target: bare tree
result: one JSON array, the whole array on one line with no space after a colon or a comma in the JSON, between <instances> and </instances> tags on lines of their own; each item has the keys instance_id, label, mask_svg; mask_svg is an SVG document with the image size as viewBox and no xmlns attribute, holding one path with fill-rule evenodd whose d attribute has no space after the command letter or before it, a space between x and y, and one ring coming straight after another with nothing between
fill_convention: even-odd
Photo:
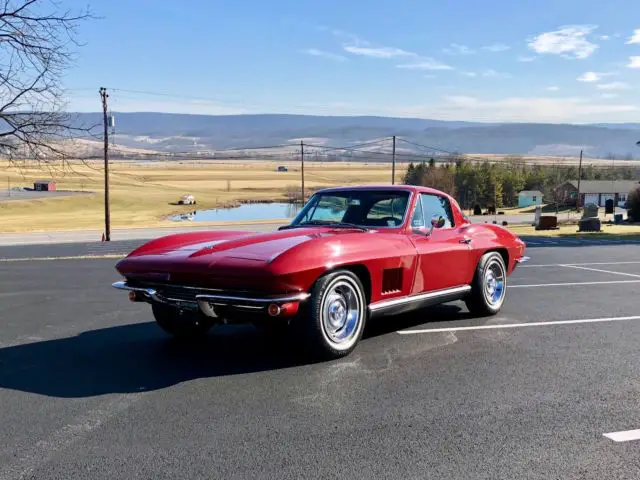
<instances>
[{"instance_id":1,"label":"bare tree","mask_svg":"<svg viewBox=\"0 0 640 480\"><path fill-rule=\"evenodd\" d=\"M41 160L66 156L60 145L61 140L88 133L89 129L74 124L65 110L61 80L63 73L72 65L74 58L73 48L80 45L75 39L79 23L91 17L89 11L73 12L62 9L56 0L0 0L0 153L12 159L21 156Z\"/></svg>"}]
</instances>

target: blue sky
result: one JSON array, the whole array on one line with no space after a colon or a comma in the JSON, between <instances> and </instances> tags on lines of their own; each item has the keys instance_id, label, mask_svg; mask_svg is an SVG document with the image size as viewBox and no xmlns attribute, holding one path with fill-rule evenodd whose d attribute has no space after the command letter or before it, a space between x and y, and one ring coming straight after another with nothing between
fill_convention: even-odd
<instances>
[{"instance_id":1,"label":"blue sky","mask_svg":"<svg viewBox=\"0 0 640 480\"><path fill-rule=\"evenodd\" d=\"M298 0L238 1L191 0L180 3L154 0L101 0L88 3L94 14L102 18L85 23L79 30L79 39L86 44L78 50L78 64L65 77L70 110L95 111L100 107L97 91L100 86L111 88L111 107L116 111L159 111L193 113L295 113L353 115L357 114L487 121L580 122L640 122L640 1L510 0L452 2L404 1L310 1ZM86 1L64 1L71 8L86 7Z\"/></svg>"}]
</instances>

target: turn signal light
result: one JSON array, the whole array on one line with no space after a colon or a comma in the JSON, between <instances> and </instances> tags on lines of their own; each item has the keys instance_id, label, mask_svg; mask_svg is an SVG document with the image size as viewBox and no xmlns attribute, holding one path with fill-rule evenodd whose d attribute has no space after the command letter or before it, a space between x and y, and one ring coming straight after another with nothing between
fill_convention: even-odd
<instances>
[{"instance_id":1,"label":"turn signal light","mask_svg":"<svg viewBox=\"0 0 640 480\"><path fill-rule=\"evenodd\" d=\"M299 306L299 302L289 302L291 303L286 303L280 306L281 310L281 316L292 316L296 314L298 310Z\"/></svg>"},{"instance_id":2,"label":"turn signal light","mask_svg":"<svg viewBox=\"0 0 640 480\"><path fill-rule=\"evenodd\" d=\"M267 309L268 314L273 317L277 316L286 317L295 315L298 311L299 307L299 302L291 302L280 305L274 303L269 305Z\"/></svg>"}]
</instances>

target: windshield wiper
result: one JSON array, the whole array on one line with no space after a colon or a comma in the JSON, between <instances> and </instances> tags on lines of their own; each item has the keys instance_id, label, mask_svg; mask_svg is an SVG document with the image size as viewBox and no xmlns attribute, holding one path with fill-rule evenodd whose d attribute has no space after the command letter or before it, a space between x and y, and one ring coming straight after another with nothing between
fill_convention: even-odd
<instances>
[{"instance_id":1,"label":"windshield wiper","mask_svg":"<svg viewBox=\"0 0 640 480\"><path fill-rule=\"evenodd\" d=\"M351 228L358 229L362 231L368 231L369 229L363 226L351 223L345 222L338 222L319 220L309 220L311 221L304 222L294 225L289 225L280 227L280 229L303 228L307 226L323 226L345 228Z\"/></svg>"}]
</instances>

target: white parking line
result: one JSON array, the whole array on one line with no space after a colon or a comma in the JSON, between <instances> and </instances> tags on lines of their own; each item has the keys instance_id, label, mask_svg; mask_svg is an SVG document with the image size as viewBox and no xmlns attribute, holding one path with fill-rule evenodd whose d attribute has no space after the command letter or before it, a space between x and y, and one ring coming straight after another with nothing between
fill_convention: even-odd
<instances>
[{"instance_id":1,"label":"white parking line","mask_svg":"<svg viewBox=\"0 0 640 480\"><path fill-rule=\"evenodd\" d=\"M518 268L526 268L549 267L572 266L610 265L617 265L636 264L640 264L640 261L623 261L621 262L600 262L578 263L552 264L527 264L519 265Z\"/></svg>"},{"instance_id":2,"label":"white parking line","mask_svg":"<svg viewBox=\"0 0 640 480\"><path fill-rule=\"evenodd\" d=\"M602 281L580 282L553 283L545 284L511 285L509 285L508 288L525 288L546 287L569 286L593 285L612 284L621 284L636 283L640 283L640 280L619 280L617 281L613 280L611 281Z\"/></svg>"},{"instance_id":3,"label":"white parking line","mask_svg":"<svg viewBox=\"0 0 640 480\"><path fill-rule=\"evenodd\" d=\"M592 268L582 266L563 264L562 267L572 268L596 272L613 274L638 278L640 278L640 275L628 273L612 271L608 270Z\"/></svg>"},{"instance_id":4,"label":"white parking line","mask_svg":"<svg viewBox=\"0 0 640 480\"><path fill-rule=\"evenodd\" d=\"M629 316L625 317L616 317L602 318L571 320L566 320L539 322L535 322L495 325L487 325L464 327L438 328L430 329L408 330L397 331L398 334L404 335L447 332L468 331L496 329L502 329L526 327L539 326L559 325L602 322L628 321L635 320L640 320L640 316Z\"/></svg>"},{"instance_id":5,"label":"white parking line","mask_svg":"<svg viewBox=\"0 0 640 480\"><path fill-rule=\"evenodd\" d=\"M636 440L640 439L640 429L635 429L637 430L633 430L614 432L602 434L606 437L616 442L623 442Z\"/></svg>"}]
</instances>

